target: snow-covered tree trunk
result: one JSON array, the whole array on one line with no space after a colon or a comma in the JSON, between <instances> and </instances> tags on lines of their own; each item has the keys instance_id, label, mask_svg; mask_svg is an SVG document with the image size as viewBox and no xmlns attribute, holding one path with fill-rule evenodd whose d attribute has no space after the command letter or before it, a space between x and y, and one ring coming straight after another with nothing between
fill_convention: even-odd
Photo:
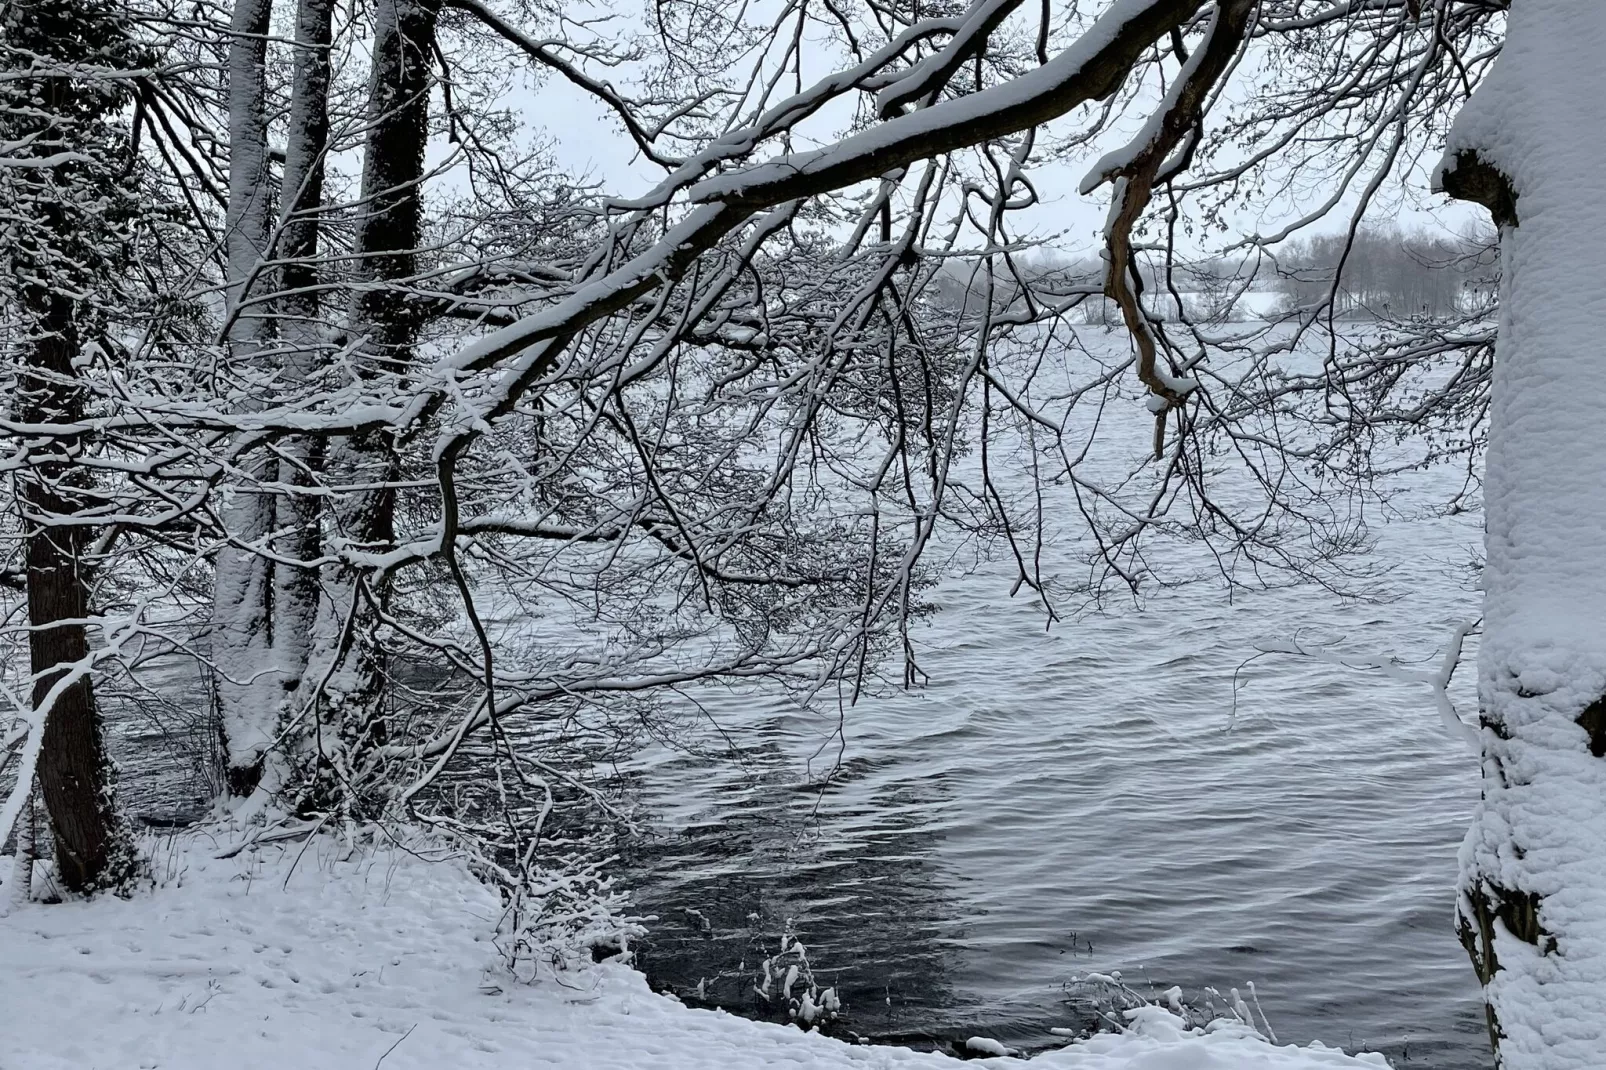
<instances>
[{"instance_id":1,"label":"snow-covered tree trunk","mask_svg":"<svg viewBox=\"0 0 1606 1070\"><path fill-rule=\"evenodd\" d=\"M263 771L264 757L276 734L286 675L275 663L275 587L272 564L263 552L275 529L274 498L258 488L277 474L270 454L254 453L244 479L227 493L221 517L230 541L217 554L211 652L217 672L217 695L227 747L227 783L232 794L245 795L255 789ZM227 338L234 363L264 392L271 390L271 375L263 363L272 325L259 298L267 288L263 276L274 202L265 117L266 49L271 11L271 0L237 0L231 23L227 65L230 151L229 200L226 218Z\"/></svg>"},{"instance_id":2,"label":"snow-covered tree trunk","mask_svg":"<svg viewBox=\"0 0 1606 1070\"><path fill-rule=\"evenodd\" d=\"M1456 121L1440 181L1447 192L1487 205L1502 229L1503 287L1486 476L1485 635L1479 659L1483 792L1463 853L1458 925L1484 986L1490 1030L1505 1070L1580 1070L1599 1067L1606 1058L1606 567L1606 452L1601 441L1600 388L1606 373L1606 242L1606 145L1599 116L1600 62L1606 51L1606 5L1563 0L1516 0L1509 16L1508 35L1495 69Z\"/></svg>"},{"instance_id":3,"label":"snow-covered tree trunk","mask_svg":"<svg viewBox=\"0 0 1606 1070\"><path fill-rule=\"evenodd\" d=\"M35 819L33 795L31 789L15 825L15 849L12 866L3 898L0 898L0 916L31 901L33 892L33 871L37 855Z\"/></svg>"},{"instance_id":4,"label":"snow-covered tree trunk","mask_svg":"<svg viewBox=\"0 0 1606 1070\"><path fill-rule=\"evenodd\" d=\"M330 343L320 292L323 275L318 259L321 234L329 124L330 52L334 0L300 0L297 13L294 76L284 163L278 315L284 378L294 382L308 381L319 373ZM322 550L319 499L316 495L287 493L275 498L276 556L272 565L274 613L272 651L284 695L297 696L305 682L320 605L319 575L315 567L296 567L288 561L316 561ZM280 442L276 462L280 487L311 487L323 470L325 451L321 438L292 437Z\"/></svg>"},{"instance_id":5,"label":"snow-covered tree trunk","mask_svg":"<svg viewBox=\"0 0 1606 1070\"><path fill-rule=\"evenodd\" d=\"M376 7L361 190L362 209L355 246L358 291L352 307L348 329L359 377L396 379L412 367L420 315L406 288L416 271L422 224L421 200L438 0L380 0ZM386 586L367 586L360 569L332 569L317 631L317 666L308 683L319 691L307 697L325 721L334 725L345 746L358 748L383 739L384 656L372 639L377 623L375 607L388 603ZM386 548L394 541L398 457L391 431L378 429L334 441L327 464L337 483L363 488L337 504L335 519L339 545L359 549ZM338 769L335 774L345 779L350 769Z\"/></svg>"}]
</instances>

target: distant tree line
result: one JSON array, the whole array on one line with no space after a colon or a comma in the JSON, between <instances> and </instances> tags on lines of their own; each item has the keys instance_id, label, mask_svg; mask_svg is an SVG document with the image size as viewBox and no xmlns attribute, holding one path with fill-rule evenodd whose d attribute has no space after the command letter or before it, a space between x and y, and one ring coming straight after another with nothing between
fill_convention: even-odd
<instances>
[{"instance_id":1,"label":"distant tree line","mask_svg":"<svg viewBox=\"0 0 1606 1070\"><path fill-rule=\"evenodd\" d=\"M1381 227L1289 241L1275 259L1225 256L1186 261L1140 263L1136 271L1142 282L1142 302L1151 315L1163 321L1217 322L1281 317L1329 307L1336 316L1347 319L1452 320L1494 308L1497 284L1497 244L1494 232L1472 229L1455 238L1424 230ZM1068 295L1086 293L1072 317L1079 323L1118 326L1123 322L1118 306L1101 292L1105 264L1095 257L1070 258L1045 249L1020 257L1012 275L991 280L994 309L1008 309L1026 289L1048 289ZM957 268L940 276L936 294L949 307L982 308L982 297ZM1247 296L1278 294L1276 301Z\"/></svg>"},{"instance_id":2,"label":"distant tree line","mask_svg":"<svg viewBox=\"0 0 1606 1070\"><path fill-rule=\"evenodd\" d=\"M1285 296L1284 311L1314 308L1331 301L1335 314L1359 318L1418 319L1452 319L1493 307L1497 284L1495 235L1475 230L1454 238L1423 231L1406 231L1393 227L1359 230L1355 235L1320 235L1292 244L1281 257L1275 286Z\"/></svg>"}]
</instances>

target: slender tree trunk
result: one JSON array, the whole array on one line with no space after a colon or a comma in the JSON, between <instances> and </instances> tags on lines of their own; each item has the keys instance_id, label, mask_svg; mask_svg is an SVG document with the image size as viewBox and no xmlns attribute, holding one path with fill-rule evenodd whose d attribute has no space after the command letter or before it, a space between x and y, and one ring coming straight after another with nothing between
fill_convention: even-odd
<instances>
[{"instance_id":1,"label":"slender tree trunk","mask_svg":"<svg viewBox=\"0 0 1606 1070\"><path fill-rule=\"evenodd\" d=\"M80 443L56 438L37 445L16 477L25 528L30 651L35 709L47 708L36 776L52 825L58 878L69 891L88 891L118 882L130 873L133 859L130 841L115 804L112 775L90 675L84 671L50 699L62 677L87 661L90 651L86 622L89 613L90 571L82 556L90 529L80 517L90 504L88 474L71 460ZM29 344L15 407L17 420L27 423L77 423L83 416L82 388L76 384L73 360L79 350L73 303L65 296L29 286L35 335Z\"/></svg>"},{"instance_id":2,"label":"slender tree trunk","mask_svg":"<svg viewBox=\"0 0 1606 1070\"><path fill-rule=\"evenodd\" d=\"M1444 189L1488 206L1501 228L1502 298L1486 476L1485 632L1479 663L1483 792L1462 856L1459 930L1484 987L1491 1037L1506 1070L1592 1070L1606 1063L1606 567L1606 453L1601 440L1600 387L1606 368L1599 331L1606 322L1606 198L1601 197L1599 64L1606 47L1606 6L1558 0L1520 0L1513 4L1502 57L1454 126Z\"/></svg>"},{"instance_id":3,"label":"slender tree trunk","mask_svg":"<svg viewBox=\"0 0 1606 1070\"><path fill-rule=\"evenodd\" d=\"M217 554L213 614L213 659L228 762L227 783L232 794L249 795L262 777L266 753L275 739L286 690L285 680L296 675L275 663L276 587L272 564L264 553L276 528L275 499L261 487L278 476L277 461L261 451L251 458L242 481L228 489L221 517L230 540ZM273 330L260 299L266 288L262 265L266 258L274 199L267 147L265 110L266 48L272 0L238 0L231 21L228 57L228 87L230 154L229 202L226 220L227 338L235 368L258 381L259 396L248 400L261 405L272 388L271 366L265 354Z\"/></svg>"},{"instance_id":4,"label":"slender tree trunk","mask_svg":"<svg viewBox=\"0 0 1606 1070\"><path fill-rule=\"evenodd\" d=\"M285 378L297 383L310 381L322 374L330 342L320 291L325 276L318 263L329 126L328 103L334 0L303 0L298 4L294 75L284 171L280 258L285 262L279 277L281 295L277 304ZM293 700L305 685L320 608L320 585L317 567L295 567L283 559L311 562L322 556L319 497L292 491L275 498L278 561L273 564L273 654L284 693ZM282 441L276 463L279 486L310 489L319 481L326 462L322 439L292 437Z\"/></svg>"},{"instance_id":5,"label":"slender tree trunk","mask_svg":"<svg viewBox=\"0 0 1606 1070\"><path fill-rule=\"evenodd\" d=\"M15 850L12 870L5 893L4 903L0 905L0 916L32 900L33 870L37 855L33 791L31 789L16 823Z\"/></svg>"},{"instance_id":6,"label":"slender tree trunk","mask_svg":"<svg viewBox=\"0 0 1606 1070\"><path fill-rule=\"evenodd\" d=\"M367 119L370 126L364 152L361 207L356 242L358 292L352 306L349 332L355 345L359 376L404 378L412 367L420 320L407 286L416 272L422 222L421 189L427 140L433 45L440 0L377 0ZM363 592L360 569L333 569L318 633L324 649L317 696L324 720L335 725L344 747L360 748L384 738L384 657L371 637L377 623L375 606L388 607L388 584L382 581ZM328 463L343 484L369 486L338 504L335 519L342 542L358 548L386 548L394 542L398 456L393 436L382 430L337 440Z\"/></svg>"}]
</instances>

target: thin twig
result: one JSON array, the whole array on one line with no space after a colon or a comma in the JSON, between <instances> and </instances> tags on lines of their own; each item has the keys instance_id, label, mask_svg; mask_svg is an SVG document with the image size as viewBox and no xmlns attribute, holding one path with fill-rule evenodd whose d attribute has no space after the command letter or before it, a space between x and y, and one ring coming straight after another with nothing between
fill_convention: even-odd
<instances>
[{"instance_id":1,"label":"thin twig","mask_svg":"<svg viewBox=\"0 0 1606 1070\"><path fill-rule=\"evenodd\" d=\"M406 1040L417 1027L417 1023L414 1023L408 1030L381 1055L374 1065L374 1070L379 1070L380 1065L388 1055L392 1053L400 1044Z\"/></svg>"}]
</instances>

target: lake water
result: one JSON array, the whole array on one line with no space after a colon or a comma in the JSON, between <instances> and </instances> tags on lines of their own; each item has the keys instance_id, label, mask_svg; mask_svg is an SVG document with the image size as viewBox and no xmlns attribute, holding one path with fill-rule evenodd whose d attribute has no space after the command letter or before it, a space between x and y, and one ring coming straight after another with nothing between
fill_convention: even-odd
<instances>
[{"instance_id":1,"label":"lake water","mask_svg":"<svg viewBox=\"0 0 1606 1070\"><path fill-rule=\"evenodd\" d=\"M1254 988L1279 1038L1382 1050L1401 1068L1468 1070L1491 1065L1474 977L1452 930L1456 852L1477 793L1476 763L1441 731L1428 690L1300 658L1266 657L1239 671L1261 639L1297 636L1359 652L1430 660L1479 603L1466 566L1480 540L1480 516L1421 516L1448 493L1453 473L1402 477L1390 517L1371 517L1378 543L1371 560L1390 569L1369 601L1346 601L1310 587L1234 594L1208 581L1149 594L1140 606L1119 600L1051 626L1028 592L1011 598L1012 568L987 561L936 588L937 612L915 630L923 687L869 698L840 712L803 711L764 693L702 691L707 737L685 741L725 753L719 761L661 747L624 767L645 819L622 874L642 909L659 917L639 960L657 986L738 1012L765 1013L752 986L786 928L802 938L821 983L837 985L845 1005L841 1028L878 1040L936 1046L981 1033L1028 1051L1055 1044L1050 1027L1084 1025L1064 986L1080 973L1119 971L1138 990ZM1084 550L1069 499L1051 496L1044 572L1085 573ZM1470 715L1471 664L1457 677L1456 701ZM1134 407L1131 439L1140 444L1150 425ZM134 776L125 794L159 809Z\"/></svg>"},{"instance_id":2,"label":"lake water","mask_svg":"<svg viewBox=\"0 0 1606 1070\"><path fill-rule=\"evenodd\" d=\"M822 982L840 986L848 1029L878 1039L940 1046L980 1032L1029 1051L1055 1043L1050 1027L1079 1025L1064 984L1083 972L1118 970L1137 989L1254 987L1278 1037L1384 1051L1398 1067L1463 1070L1491 1065L1474 976L1452 929L1456 853L1478 793L1477 763L1441 730L1429 690L1297 657L1266 657L1238 672L1259 639L1298 637L1356 652L1436 661L1456 624L1479 616L1469 564L1481 540L1481 516L1426 516L1454 488L1453 472L1402 476L1386 517L1374 515L1375 563L1390 570L1369 601L1346 601L1311 587L1234 594L1206 581L1111 605L1050 627L1029 593L1011 598L1012 568L1000 562L945 581L935 593L940 610L916 633L925 686L824 714L802 712L752 694L699 695L720 730L701 742L717 748L727 733L744 759L739 767L665 750L644 756L633 769L653 824L630 875L642 906L660 917L641 960L655 984L732 1010L765 1013L752 987L787 924L805 943ZM1049 499L1064 520L1045 552L1044 572L1086 573L1070 500ZM1475 710L1471 646L1452 692L1466 717ZM1151 425L1133 413L1135 437Z\"/></svg>"},{"instance_id":3,"label":"lake water","mask_svg":"<svg viewBox=\"0 0 1606 1070\"><path fill-rule=\"evenodd\" d=\"M1253 983L1279 1037L1384 1050L1400 1066L1458 1070L1490 1065L1475 979L1452 930L1456 852L1477 795L1476 763L1440 730L1428 690L1294 658L1263 658L1240 675L1237 716L1231 717L1234 674L1261 636L1347 637L1348 647L1427 657L1477 608L1454 569L1477 532L1464 523L1392 524L1379 551L1398 556L1392 604L1343 605L1308 589L1240 595L1225 605L1219 588L1191 587L1046 629L1041 609L1008 595L1010 575L990 570L943 585L940 611L922 635L922 690L859 703L837 723L740 696L706 703L747 759L740 770L666 751L641 762L645 801L656 822L636 884L642 904L661 916L644 961L653 979L687 995L703 979L708 1002L751 1008L757 966L789 918L823 976L844 990L850 1027L877 1038L942 1039L983 1033L1024 1049L1048 1044L1050 1027L1070 1025L1062 983L1089 969L1197 992Z\"/></svg>"}]
</instances>

